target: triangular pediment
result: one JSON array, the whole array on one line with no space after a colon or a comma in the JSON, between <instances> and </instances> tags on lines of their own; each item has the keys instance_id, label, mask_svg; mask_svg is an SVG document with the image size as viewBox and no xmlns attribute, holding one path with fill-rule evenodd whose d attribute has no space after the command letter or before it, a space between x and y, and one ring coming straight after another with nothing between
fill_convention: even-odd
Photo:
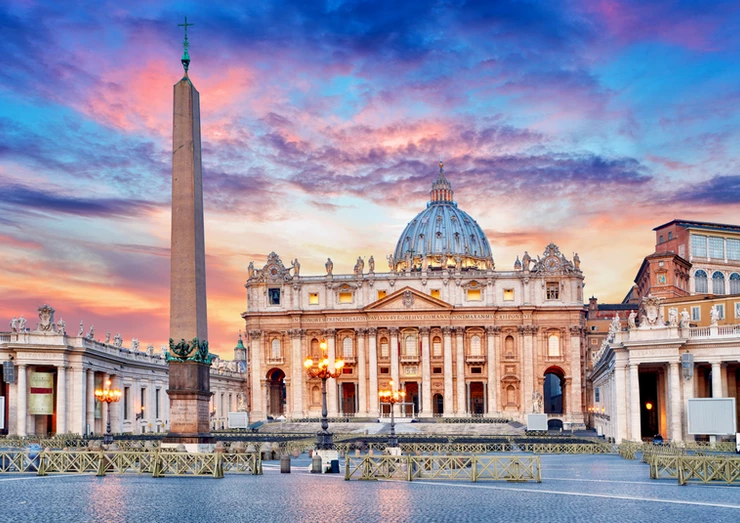
<instances>
[{"instance_id":1,"label":"triangular pediment","mask_svg":"<svg viewBox=\"0 0 740 523\"><path fill-rule=\"evenodd\" d=\"M363 309L365 311L398 311L403 310L407 311L412 310L452 310L453 306L448 303L423 293L410 287L406 286L381 299L370 304Z\"/></svg>"}]
</instances>

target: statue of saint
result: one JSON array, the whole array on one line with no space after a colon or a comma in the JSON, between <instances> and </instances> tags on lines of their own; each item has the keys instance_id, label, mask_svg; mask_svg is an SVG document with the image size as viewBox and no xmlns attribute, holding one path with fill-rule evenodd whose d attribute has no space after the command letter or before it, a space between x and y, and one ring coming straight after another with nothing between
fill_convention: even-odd
<instances>
[{"instance_id":1,"label":"statue of saint","mask_svg":"<svg viewBox=\"0 0 740 523\"><path fill-rule=\"evenodd\" d=\"M255 273L254 268L254 262L252 261L251 260L248 266L248 279L249 279L253 278Z\"/></svg>"},{"instance_id":2,"label":"statue of saint","mask_svg":"<svg viewBox=\"0 0 740 523\"><path fill-rule=\"evenodd\" d=\"M26 321L23 315L21 315L18 320L18 332L25 332L26 328Z\"/></svg>"},{"instance_id":3,"label":"statue of saint","mask_svg":"<svg viewBox=\"0 0 740 523\"><path fill-rule=\"evenodd\" d=\"M123 340L120 334L118 332L114 338L114 343L115 347L120 348L122 347Z\"/></svg>"},{"instance_id":4,"label":"statue of saint","mask_svg":"<svg viewBox=\"0 0 740 523\"><path fill-rule=\"evenodd\" d=\"M532 396L532 413L541 413L542 409L543 398L541 393L537 390L534 390Z\"/></svg>"},{"instance_id":5,"label":"statue of saint","mask_svg":"<svg viewBox=\"0 0 740 523\"><path fill-rule=\"evenodd\" d=\"M358 274L358 276L363 274L364 266L364 260L362 260L362 258L358 256L357 262L356 263L354 267L354 271L357 276Z\"/></svg>"},{"instance_id":6,"label":"statue of saint","mask_svg":"<svg viewBox=\"0 0 740 523\"><path fill-rule=\"evenodd\" d=\"M677 308L670 308L668 312L668 320L669 326L674 327L678 326L678 312Z\"/></svg>"},{"instance_id":7,"label":"statue of saint","mask_svg":"<svg viewBox=\"0 0 740 523\"><path fill-rule=\"evenodd\" d=\"M87 338L92 340L93 338L94 340L94 326L95 325L91 324L90 329L87 335Z\"/></svg>"},{"instance_id":8,"label":"statue of saint","mask_svg":"<svg viewBox=\"0 0 740 523\"><path fill-rule=\"evenodd\" d=\"M530 264L532 260L532 259L526 250L523 256L521 261L522 265L522 270L527 271L529 271Z\"/></svg>"},{"instance_id":9,"label":"statue of saint","mask_svg":"<svg viewBox=\"0 0 740 523\"><path fill-rule=\"evenodd\" d=\"M716 307L716 305L713 305L710 310L710 326L716 326L718 323L719 317L719 313Z\"/></svg>"},{"instance_id":10,"label":"statue of saint","mask_svg":"<svg viewBox=\"0 0 740 523\"><path fill-rule=\"evenodd\" d=\"M574 253L573 262L574 266L576 269L580 269L580 259L578 255L578 253Z\"/></svg>"},{"instance_id":11,"label":"statue of saint","mask_svg":"<svg viewBox=\"0 0 740 523\"><path fill-rule=\"evenodd\" d=\"M18 332L18 319L14 316L11 321L10 324L11 328L11 332Z\"/></svg>"},{"instance_id":12,"label":"statue of saint","mask_svg":"<svg viewBox=\"0 0 740 523\"><path fill-rule=\"evenodd\" d=\"M333 263L331 259L332 258L328 258L326 264L325 262L325 266L327 273L327 275L332 275L333 273Z\"/></svg>"},{"instance_id":13,"label":"statue of saint","mask_svg":"<svg viewBox=\"0 0 740 523\"><path fill-rule=\"evenodd\" d=\"M635 311L633 309L630 314L628 318L628 321L629 329L635 329L636 327L636 319L637 315Z\"/></svg>"},{"instance_id":14,"label":"statue of saint","mask_svg":"<svg viewBox=\"0 0 740 523\"><path fill-rule=\"evenodd\" d=\"M371 274L375 272L375 266L374 257L371 255L368 261L369 271Z\"/></svg>"},{"instance_id":15,"label":"statue of saint","mask_svg":"<svg viewBox=\"0 0 740 523\"><path fill-rule=\"evenodd\" d=\"M66 334L65 330L66 324L62 318L60 316L60 318L57 323L57 332L62 335Z\"/></svg>"},{"instance_id":16,"label":"statue of saint","mask_svg":"<svg viewBox=\"0 0 740 523\"><path fill-rule=\"evenodd\" d=\"M132 350L134 351L138 351L139 349L139 341L137 338L133 338L132 341Z\"/></svg>"},{"instance_id":17,"label":"statue of saint","mask_svg":"<svg viewBox=\"0 0 740 523\"><path fill-rule=\"evenodd\" d=\"M387 260L388 258L389 268L391 272L395 272L395 266L393 253L387 256Z\"/></svg>"},{"instance_id":18,"label":"statue of saint","mask_svg":"<svg viewBox=\"0 0 740 523\"><path fill-rule=\"evenodd\" d=\"M78 333L78 337L82 337L84 334L84 327L82 319L80 322L80 325Z\"/></svg>"},{"instance_id":19,"label":"statue of saint","mask_svg":"<svg viewBox=\"0 0 740 523\"><path fill-rule=\"evenodd\" d=\"M681 313L680 326L682 328L688 328L689 326L690 320L690 316L686 308L684 308Z\"/></svg>"},{"instance_id":20,"label":"statue of saint","mask_svg":"<svg viewBox=\"0 0 740 523\"><path fill-rule=\"evenodd\" d=\"M621 330L621 323L618 311L613 319L610 328L610 332L614 332L614 333L622 331Z\"/></svg>"},{"instance_id":21,"label":"statue of saint","mask_svg":"<svg viewBox=\"0 0 740 523\"><path fill-rule=\"evenodd\" d=\"M299 277L300 275L300 270L301 266L297 258L294 261L293 265L294 271L294 275L295 277Z\"/></svg>"},{"instance_id":22,"label":"statue of saint","mask_svg":"<svg viewBox=\"0 0 740 523\"><path fill-rule=\"evenodd\" d=\"M108 344L110 343L111 334L109 330L106 330L105 343Z\"/></svg>"}]
</instances>

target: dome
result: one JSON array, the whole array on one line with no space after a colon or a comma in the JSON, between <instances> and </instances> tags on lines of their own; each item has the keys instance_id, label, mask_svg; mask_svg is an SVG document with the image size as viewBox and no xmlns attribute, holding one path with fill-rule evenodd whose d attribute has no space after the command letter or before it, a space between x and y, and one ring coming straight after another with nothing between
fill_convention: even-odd
<instances>
[{"instance_id":1,"label":"dome","mask_svg":"<svg viewBox=\"0 0 740 523\"><path fill-rule=\"evenodd\" d=\"M444 175L443 163L440 162L439 176L433 184L427 208L418 214L405 228L397 243L393 256L393 270L405 270L409 265L419 270L425 263L432 269L462 265L458 268L475 268L482 269L493 266L490 245L483 231L476 221L457 206L453 199L453 193L451 185Z\"/></svg>"}]
</instances>

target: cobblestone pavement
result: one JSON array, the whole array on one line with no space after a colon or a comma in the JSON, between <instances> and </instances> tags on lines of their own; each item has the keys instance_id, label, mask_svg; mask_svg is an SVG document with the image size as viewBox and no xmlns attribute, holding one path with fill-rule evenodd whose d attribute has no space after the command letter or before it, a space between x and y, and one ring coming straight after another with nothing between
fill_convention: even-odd
<instances>
[{"instance_id":1,"label":"cobblestone pavement","mask_svg":"<svg viewBox=\"0 0 740 523\"><path fill-rule=\"evenodd\" d=\"M92 475L44 476L0 475L0 522L85 522L89 521L130 522L253 521L266 522L368 522L569 521L613 522L691 521L734 522L740 521L740 486L694 484L680 487L672 480L649 480L647 465L613 456L583 456L559 455L542 457L543 480L542 484L495 482L345 482L342 475L313 475L308 473L309 461L305 456L293 461L292 474L279 474L279 462L266 462L263 476L229 475L222 479L184 477L156 479L132 474L99 478Z\"/></svg>"}]
</instances>

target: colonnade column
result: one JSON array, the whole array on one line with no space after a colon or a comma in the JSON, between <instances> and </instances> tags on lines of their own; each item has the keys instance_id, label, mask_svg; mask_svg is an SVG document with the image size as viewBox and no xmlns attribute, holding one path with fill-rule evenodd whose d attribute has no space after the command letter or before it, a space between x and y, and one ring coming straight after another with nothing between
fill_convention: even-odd
<instances>
[{"instance_id":1,"label":"colonnade column","mask_svg":"<svg viewBox=\"0 0 740 523\"><path fill-rule=\"evenodd\" d=\"M66 368L64 363L57 368L57 386L56 427L56 434L65 434L67 431L67 387Z\"/></svg>"},{"instance_id":2,"label":"colonnade column","mask_svg":"<svg viewBox=\"0 0 740 523\"><path fill-rule=\"evenodd\" d=\"M94 420L94 412L95 402L94 391L95 387L94 376L94 371L91 369L87 369L86 374L87 378L87 382L85 394L86 402L86 424L89 428L90 433L93 433L95 429Z\"/></svg>"},{"instance_id":3,"label":"colonnade column","mask_svg":"<svg viewBox=\"0 0 740 523\"><path fill-rule=\"evenodd\" d=\"M710 365L712 365L711 377L712 381L712 398L718 398L723 397L722 390L722 367L720 362L714 362Z\"/></svg>"},{"instance_id":4,"label":"colonnade column","mask_svg":"<svg viewBox=\"0 0 740 523\"><path fill-rule=\"evenodd\" d=\"M682 405L687 405L689 399L694 398L695 376L695 365L692 363L689 370L690 374L688 379L685 378L681 370L681 379L683 379L683 386L681 387L683 392ZM684 439L692 440L693 436L688 434L688 428L686 423L682 426Z\"/></svg>"},{"instance_id":5,"label":"colonnade column","mask_svg":"<svg viewBox=\"0 0 740 523\"><path fill-rule=\"evenodd\" d=\"M487 359L487 414L490 418L498 409L496 400L497 384L497 367L495 359L495 334L501 331L501 327L489 326L486 329L487 339L486 337Z\"/></svg>"},{"instance_id":6,"label":"colonnade column","mask_svg":"<svg viewBox=\"0 0 740 523\"><path fill-rule=\"evenodd\" d=\"M366 370L365 347L365 336L368 329L360 328L356 330L356 337L357 341L356 346L356 352L358 372L358 389L357 393L358 401L358 416L363 417L367 415L368 400L367 395Z\"/></svg>"},{"instance_id":7,"label":"colonnade column","mask_svg":"<svg viewBox=\"0 0 740 523\"><path fill-rule=\"evenodd\" d=\"M327 382L327 395L328 417L338 417L338 389L337 380L332 380ZM324 334L326 339L328 350L329 368L333 371L335 370L334 363L336 359L336 329L325 329Z\"/></svg>"},{"instance_id":8,"label":"colonnade column","mask_svg":"<svg viewBox=\"0 0 740 523\"><path fill-rule=\"evenodd\" d=\"M17 367L18 378L16 387L17 393L17 407L16 430L17 435L22 437L27 435L27 431L26 424L28 416L27 411L27 366L19 364Z\"/></svg>"},{"instance_id":9,"label":"colonnade column","mask_svg":"<svg viewBox=\"0 0 740 523\"><path fill-rule=\"evenodd\" d=\"M674 441L682 441L681 406L681 396L679 362L669 362L670 392L671 418L671 433L668 437Z\"/></svg>"},{"instance_id":10,"label":"colonnade column","mask_svg":"<svg viewBox=\"0 0 740 523\"><path fill-rule=\"evenodd\" d=\"M430 351L430 327L421 327L419 330L421 336L422 352L421 358L422 372L422 405L421 412L424 417L432 417L431 386Z\"/></svg>"},{"instance_id":11,"label":"colonnade column","mask_svg":"<svg viewBox=\"0 0 740 523\"><path fill-rule=\"evenodd\" d=\"M121 418L120 413L123 406L123 396L121 399L117 402L110 404L110 415L111 429L112 433L120 433L122 430L120 419ZM123 391L120 385L119 379L117 375L113 375L108 378L111 382L110 389L117 389L121 390L121 394L123 395ZM164 416L162 416L163 420Z\"/></svg>"},{"instance_id":12,"label":"colonnade column","mask_svg":"<svg viewBox=\"0 0 740 523\"><path fill-rule=\"evenodd\" d=\"M389 327L390 341L390 348L389 346L391 363L391 378L394 384L392 388L401 389L399 363L399 337L398 337L400 330L398 327ZM400 407L396 405L393 405L396 415L399 415Z\"/></svg>"},{"instance_id":13,"label":"colonnade column","mask_svg":"<svg viewBox=\"0 0 740 523\"><path fill-rule=\"evenodd\" d=\"M625 370L625 366L618 361L615 366L615 388L614 397L616 401L616 415L613 417L616 422L616 430L614 431L616 442L620 443L625 440L629 439L627 428L627 413L626 398L627 392ZM610 410L610 416L614 414Z\"/></svg>"},{"instance_id":14,"label":"colonnade column","mask_svg":"<svg viewBox=\"0 0 740 523\"><path fill-rule=\"evenodd\" d=\"M298 329L292 329L290 333L292 345L291 362L291 381L293 400L292 411L289 415L293 418L303 418L303 387L304 376L303 357L301 347L301 341L305 336L305 331Z\"/></svg>"},{"instance_id":15,"label":"colonnade column","mask_svg":"<svg viewBox=\"0 0 740 523\"><path fill-rule=\"evenodd\" d=\"M519 327L519 331L523 336L523 391L522 389L524 406L523 413L527 413L532 412L532 396L534 389L534 385L536 377L534 376L533 355L533 336L538 330L536 326L528 325Z\"/></svg>"},{"instance_id":16,"label":"colonnade column","mask_svg":"<svg viewBox=\"0 0 740 523\"><path fill-rule=\"evenodd\" d=\"M257 330L249 332L250 342L250 356L251 374L250 378L251 400L250 410L253 420L264 419L265 415L262 411L262 397L261 386L262 378L261 374L262 340L261 332Z\"/></svg>"},{"instance_id":17,"label":"colonnade column","mask_svg":"<svg viewBox=\"0 0 740 523\"><path fill-rule=\"evenodd\" d=\"M455 413L459 416L465 416L467 412L466 390L465 369L464 328L459 327L455 328L456 338L456 406Z\"/></svg>"},{"instance_id":18,"label":"colonnade column","mask_svg":"<svg viewBox=\"0 0 740 523\"><path fill-rule=\"evenodd\" d=\"M575 325L570 328L570 333L571 383L570 390L566 391L569 400L567 404L567 410L573 420L579 423L583 421L582 395L581 368L581 345L583 328L579 325Z\"/></svg>"},{"instance_id":19,"label":"colonnade column","mask_svg":"<svg viewBox=\"0 0 740 523\"><path fill-rule=\"evenodd\" d=\"M452 360L452 341L451 336L452 328L448 326L441 327L443 333L444 367L444 393L443 402L444 408L443 417L450 417L453 412L453 388L452 375L453 371Z\"/></svg>"},{"instance_id":20,"label":"colonnade column","mask_svg":"<svg viewBox=\"0 0 740 523\"><path fill-rule=\"evenodd\" d=\"M631 437L632 441L641 441L641 427L640 404L639 370L638 364L632 363L629 365L630 379L630 419Z\"/></svg>"},{"instance_id":21,"label":"colonnade column","mask_svg":"<svg viewBox=\"0 0 740 523\"><path fill-rule=\"evenodd\" d=\"M378 405L379 400L378 395L378 376L377 353L377 328L371 327L367 329L368 335L368 354L369 376L368 407L368 416L374 418L379 416Z\"/></svg>"}]
</instances>

